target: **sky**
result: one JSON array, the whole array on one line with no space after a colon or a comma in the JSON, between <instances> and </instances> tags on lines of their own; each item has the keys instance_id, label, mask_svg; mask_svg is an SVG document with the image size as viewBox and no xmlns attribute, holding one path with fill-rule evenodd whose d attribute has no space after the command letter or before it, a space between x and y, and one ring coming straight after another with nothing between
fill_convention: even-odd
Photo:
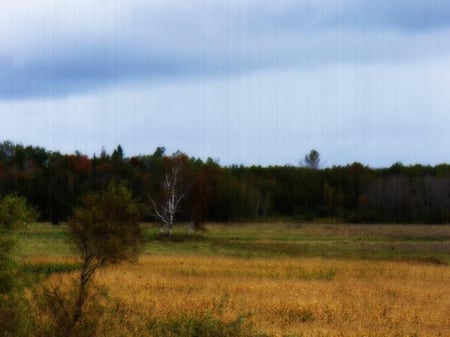
<instances>
[{"instance_id":1,"label":"sky","mask_svg":"<svg viewBox=\"0 0 450 337\"><path fill-rule=\"evenodd\" d=\"M435 165L450 160L450 0L282 0L272 1L250 0L115 0L102 1L82 0L16 0L0 1L0 139L66 153L78 151L91 156L105 150L111 153L120 143L126 156L153 153L157 146L164 146L169 154L179 150L191 156L218 160L221 165L299 165L312 148L320 152L322 167L360 162L371 167L388 167L395 163Z\"/></svg>"}]
</instances>

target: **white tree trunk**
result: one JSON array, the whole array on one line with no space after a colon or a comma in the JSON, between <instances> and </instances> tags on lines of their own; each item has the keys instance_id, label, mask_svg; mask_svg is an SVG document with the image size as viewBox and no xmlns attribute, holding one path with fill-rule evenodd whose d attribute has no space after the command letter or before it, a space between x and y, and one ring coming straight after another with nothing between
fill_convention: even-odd
<instances>
[{"instance_id":1,"label":"white tree trunk","mask_svg":"<svg viewBox=\"0 0 450 337\"><path fill-rule=\"evenodd\" d=\"M154 211L156 216L160 219L168 233L171 237L176 212L179 205L182 200L186 194L179 191L180 177L179 179L180 166L174 166L169 172L165 174L164 180L162 184L162 190L164 198L158 204L155 200L151 200Z\"/></svg>"}]
</instances>

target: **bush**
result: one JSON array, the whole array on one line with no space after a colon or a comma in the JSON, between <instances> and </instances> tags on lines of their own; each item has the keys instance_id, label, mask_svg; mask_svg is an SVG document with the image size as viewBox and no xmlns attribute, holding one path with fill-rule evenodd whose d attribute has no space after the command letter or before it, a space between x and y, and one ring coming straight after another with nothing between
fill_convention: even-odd
<instances>
[{"instance_id":1,"label":"bush","mask_svg":"<svg viewBox=\"0 0 450 337\"><path fill-rule=\"evenodd\" d=\"M22 281L19 277L19 269L13 258L11 252L13 248L13 243L12 239L4 238L0 237L0 337L9 337L28 336L28 327L29 323L28 316L28 303L23 295L23 288Z\"/></svg>"},{"instance_id":2,"label":"bush","mask_svg":"<svg viewBox=\"0 0 450 337\"><path fill-rule=\"evenodd\" d=\"M142 240L142 232L139 224L140 210L140 206L132 197L131 193L124 184L116 183L111 183L105 191L91 193L83 198L81 206L75 209L73 215L68 224L70 237L77 247L81 257L84 262L90 258L90 265L95 265L95 268L110 263L114 263L135 258L139 251Z\"/></svg>"},{"instance_id":3,"label":"bush","mask_svg":"<svg viewBox=\"0 0 450 337\"><path fill-rule=\"evenodd\" d=\"M37 213L34 209L27 205L25 198L13 195L9 195L0 200L0 227L3 227L4 230L10 230L17 225L21 225L25 223L34 221L37 217Z\"/></svg>"},{"instance_id":4,"label":"bush","mask_svg":"<svg viewBox=\"0 0 450 337\"><path fill-rule=\"evenodd\" d=\"M160 318L154 318L149 321L148 325L148 329L150 336L159 337L177 337L181 336L186 337L248 337L263 336L254 332L252 324L248 321L246 316L239 316L235 319L229 322L225 322L209 313L207 314L199 314L191 316L184 314L171 318L162 319Z\"/></svg>"},{"instance_id":5,"label":"bush","mask_svg":"<svg viewBox=\"0 0 450 337\"><path fill-rule=\"evenodd\" d=\"M11 231L26 221L31 221L35 218L36 214L33 209L27 206L25 199L15 196L7 196L0 200L0 335L3 337L9 337L28 336L29 324L28 303L25 298L23 286L18 267L13 256L14 240Z\"/></svg>"}]
</instances>

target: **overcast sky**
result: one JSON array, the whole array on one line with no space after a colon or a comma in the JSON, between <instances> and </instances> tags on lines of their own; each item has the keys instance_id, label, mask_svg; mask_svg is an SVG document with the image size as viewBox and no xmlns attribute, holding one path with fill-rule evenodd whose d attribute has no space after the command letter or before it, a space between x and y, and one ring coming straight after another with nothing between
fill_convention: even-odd
<instances>
[{"instance_id":1,"label":"overcast sky","mask_svg":"<svg viewBox=\"0 0 450 337\"><path fill-rule=\"evenodd\" d=\"M16 0L0 2L0 139L70 153L78 150L90 156L104 148L110 152L121 143L127 156L153 153L157 146L165 146L169 153L180 150L194 157L219 159L220 164L295 165L313 148L320 152L323 166L344 165L357 161L372 167L387 167L398 161L408 164L436 164L450 161L450 0L273 0L113 0L103 1L81 0Z\"/></svg>"}]
</instances>

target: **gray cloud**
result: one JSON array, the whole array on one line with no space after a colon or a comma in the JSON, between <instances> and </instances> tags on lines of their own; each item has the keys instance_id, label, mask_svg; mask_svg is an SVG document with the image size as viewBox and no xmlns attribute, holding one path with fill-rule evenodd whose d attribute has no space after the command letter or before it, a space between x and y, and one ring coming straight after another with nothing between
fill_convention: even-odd
<instances>
[{"instance_id":1,"label":"gray cloud","mask_svg":"<svg viewBox=\"0 0 450 337\"><path fill-rule=\"evenodd\" d=\"M448 134L450 98L446 90L450 85L450 62L411 62L400 65L386 64L335 65L308 70L277 70L199 81L185 79L149 89L146 83L77 96L0 102L0 114L5 117L0 125L0 133L6 139L68 152L79 150L90 155L99 152L103 145L110 152L120 143L128 155L150 153L158 146L163 145L171 152L182 150L193 156L220 158L222 164L296 165L308 150L315 147L320 151L324 165L346 164L356 161L373 166L390 166L393 162L433 164L448 161L448 155L445 150L450 147Z\"/></svg>"},{"instance_id":2,"label":"gray cloud","mask_svg":"<svg viewBox=\"0 0 450 337\"><path fill-rule=\"evenodd\" d=\"M339 15L331 16L332 20L331 23L336 25L351 26L363 29L370 29L371 28L389 30L394 29L403 32L417 33L422 31L443 29L450 27L450 2L443 0L435 0L431 1L421 0L402 0L398 1L380 0L375 1L359 0L352 0L348 9Z\"/></svg>"},{"instance_id":3,"label":"gray cloud","mask_svg":"<svg viewBox=\"0 0 450 337\"><path fill-rule=\"evenodd\" d=\"M337 63L388 62L412 58L446 57L450 51L448 44L450 28L450 3L444 0L376 1L354 0L336 1L291 0L264 2L254 0L242 1L213 0L206 2L187 0L146 1L140 0L126 1L112 0L107 2L46 0L19 0L12 4L2 4L0 15L0 99L19 99L32 97L59 96L122 85L130 81L143 80L156 82L183 77L223 76L263 69L286 67L310 67Z\"/></svg>"},{"instance_id":4,"label":"gray cloud","mask_svg":"<svg viewBox=\"0 0 450 337\"><path fill-rule=\"evenodd\" d=\"M252 25L258 24L262 28L273 30L287 30L296 31L300 30L312 33L323 30L344 28L348 30L370 30L389 31L396 30L403 33L415 33L432 30L447 29L450 25L450 3L446 0L427 1L423 0L398 1L386 0L371 1L367 0L336 0L320 1L308 0L306 1L285 1L283 6L274 9L259 11L257 16L249 16L248 22Z\"/></svg>"}]
</instances>

